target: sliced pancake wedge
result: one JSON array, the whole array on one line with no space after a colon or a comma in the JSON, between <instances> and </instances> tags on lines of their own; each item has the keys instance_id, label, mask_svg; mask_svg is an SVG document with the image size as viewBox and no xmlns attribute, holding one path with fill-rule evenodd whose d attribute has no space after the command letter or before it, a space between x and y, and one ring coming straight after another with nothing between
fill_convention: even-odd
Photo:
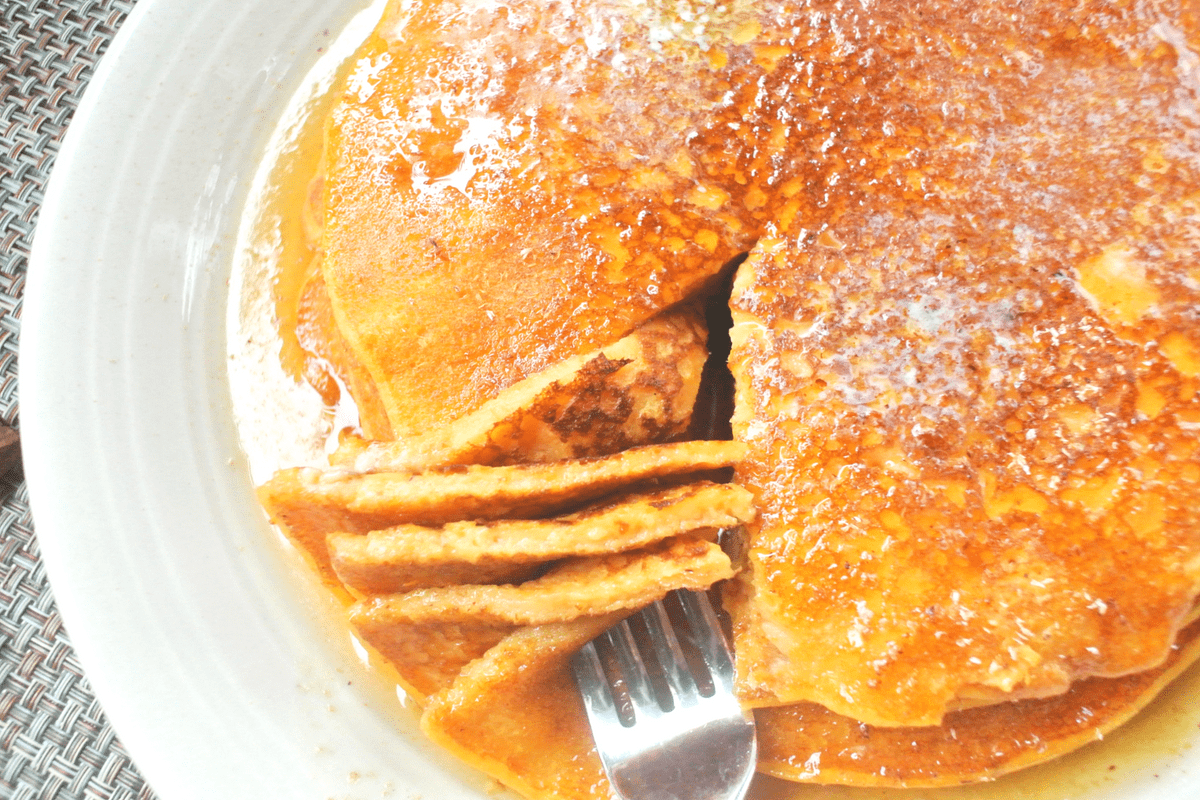
<instances>
[{"instance_id":1,"label":"sliced pancake wedge","mask_svg":"<svg viewBox=\"0 0 1200 800\"><path fill-rule=\"evenodd\" d=\"M631 550L697 529L735 527L755 517L749 493L734 485L697 482L654 492L619 496L568 515L538 520L508 520L457 522L438 527L403 525L361 535L334 533L327 539L333 567L341 581L356 592L374 594L410 591L417 588L464 583L507 583L550 560Z\"/></svg>"},{"instance_id":2,"label":"sliced pancake wedge","mask_svg":"<svg viewBox=\"0 0 1200 800\"><path fill-rule=\"evenodd\" d=\"M429 696L449 686L465 666L481 656L517 628L512 624L466 621L439 621L427 623L395 624L373 628L368 622L357 630L361 640L376 650L393 668L403 689L418 702L422 702Z\"/></svg>"},{"instance_id":3,"label":"sliced pancake wedge","mask_svg":"<svg viewBox=\"0 0 1200 800\"><path fill-rule=\"evenodd\" d=\"M689 305L653 318L616 343L582 355L571 357L509 387L471 413L427 433L391 441L367 442L357 438L346 439L330 461L360 471L413 471L454 464L504 465L606 455L636 446L677 440L688 430L707 353L703 316Z\"/></svg>"},{"instance_id":4,"label":"sliced pancake wedge","mask_svg":"<svg viewBox=\"0 0 1200 800\"><path fill-rule=\"evenodd\" d=\"M548 464L517 464L506 467L459 467L418 473L375 473L363 475L342 469L321 470L309 468L280 470L257 490L259 499L272 521L313 558L326 577L332 577L325 537L332 533L363 534L401 524L437 525L469 519L501 519L545 517L645 481L675 479L679 476L732 466L744 452L744 446L730 441L687 441L683 443L640 447L603 458L583 458Z\"/></svg>"},{"instance_id":5,"label":"sliced pancake wedge","mask_svg":"<svg viewBox=\"0 0 1200 800\"><path fill-rule=\"evenodd\" d=\"M431 696L420 721L423 732L467 763L533 800L608 800L612 797L569 666L569 658L577 649L620 620L621 613L519 629L503 639L481 658L468 666L450 687Z\"/></svg>"},{"instance_id":6,"label":"sliced pancake wedge","mask_svg":"<svg viewBox=\"0 0 1200 800\"><path fill-rule=\"evenodd\" d=\"M464 585L423 589L404 594L377 596L363 600L351 609L351 621L358 627L379 628L396 622L482 621L523 625L533 625L645 606L672 588L700 589L733 576L729 559L714 541L691 534L652 545L645 549L594 557L570 559L538 578L518 585Z\"/></svg>"},{"instance_id":7,"label":"sliced pancake wedge","mask_svg":"<svg viewBox=\"0 0 1200 800\"><path fill-rule=\"evenodd\" d=\"M507 387L564 360L615 342L642 323L702 289L728 259L753 241L722 187L739 185L723 164L706 164L690 152L695 137L729 118L728 77L712 67L713 44L734 44L742 27L757 17L740 4L713 10L691 34L664 46L659 35L681 21L668 4L528 4L516 9L427 1L391 5L375 34L364 44L326 128L325 275L338 324L356 357L371 374L398 438L438 427L469 413Z\"/></svg>"},{"instance_id":8,"label":"sliced pancake wedge","mask_svg":"<svg viewBox=\"0 0 1200 800\"><path fill-rule=\"evenodd\" d=\"M412 692L420 698L442 687L463 667L516 628L636 610L678 588L703 589L734 574L728 559L715 543L695 536L685 536L630 553L569 560L537 579L518 585L461 585L369 598L352 606L348 618L361 637L393 665Z\"/></svg>"},{"instance_id":9,"label":"sliced pancake wedge","mask_svg":"<svg viewBox=\"0 0 1200 800\"><path fill-rule=\"evenodd\" d=\"M333 578L325 537L332 532L366 533L400 524L438 525L461 520L532 518L552 515L621 489L657 479L665 479L732 466L744 453L744 445L732 442L687 442L636 448L607 457L541 464L528 464L497 467L467 466L417 473L385 473L357 474L347 470L283 469L258 489L259 499L275 524L279 525L298 546L311 555L326 577Z\"/></svg>"},{"instance_id":10,"label":"sliced pancake wedge","mask_svg":"<svg viewBox=\"0 0 1200 800\"><path fill-rule=\"evenodd\" d=\"M462 584L515 584L534 578L544 569L544 562L522 561L481 556L475 560L420 560L409 558L407 542L394 549L386 537L398 527L365 535L349 534L331 534L328 540L333 571L346 589L354 596L409 592L419 589L451 586ZM434 539L442 528L418 528ZM381 533L386 538L370 540Z\"/></svg>"}]
</instances>

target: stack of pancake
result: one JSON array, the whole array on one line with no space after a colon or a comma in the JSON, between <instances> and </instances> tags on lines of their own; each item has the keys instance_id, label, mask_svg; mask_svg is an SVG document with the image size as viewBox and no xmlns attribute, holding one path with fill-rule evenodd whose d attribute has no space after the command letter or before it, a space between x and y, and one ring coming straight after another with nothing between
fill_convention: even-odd
<instances>
[{"instance_id":1,"label":"stack of pancake","mask_svg":"<svg viewBox=\"0 0 1200 800\"><path fill-rule=\"evenodd\" d=\"M427 702L424 725L433 737L531 798L608 797L564 663L572 648L668 588L724 582L743 701L757 710L761 770L792 780L925 787L986 779L1067 752L1123 722L1200 654L1200 173L1200 15L1190 2L827 2L394 2L360 52L326 128L320 290L343 374L360 408L363 437L347 437L329 470L283 471L261 490L265 505L326 573L360 597L351 620ZM687 442L706 353L699 301L712 301L725 267L736 269L731 296L732 443ZM740 529L732 563L711 540L715 527ZM734 464L733 485L680 478Z\"/></svg>"}]
</instances>

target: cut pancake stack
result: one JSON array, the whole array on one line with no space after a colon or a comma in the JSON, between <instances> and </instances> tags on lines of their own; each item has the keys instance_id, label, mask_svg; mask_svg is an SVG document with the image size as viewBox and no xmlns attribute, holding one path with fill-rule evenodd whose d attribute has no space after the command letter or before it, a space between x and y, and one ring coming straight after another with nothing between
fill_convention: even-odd
<instances>
[{"instance_id":1,"label":"cut pancake stack","mask_svg":"<svg viewBox=\"0 0 1200 800\"><path fill-rule=\"evenodd\" d=\"M426 707L421 722L428 735L531 798L607 797L608 789L565 661L576 649L625 616L676 589L703 590L734 575L730 559L716 542L718 530L738 527L754 518L750 494L739 487L695 478L696 473L729 468L745 449L734 442L684 442L636 447L608 457L505 466L431 467L418 471L283 470L259 490L270 516L310 557L326 579L355 599L348 612L351 625L397 672L408 691ZM497 739L497 726L510 729Z\"/></svg>"},{"instance_id":2,"label":"cut pancake stack","mask_svg":"<svg viewBox=\"0 0 1200 800\"><path fill-rule=\"evenodd\" d=\"M364 437L346 437L329 470L284 470L262 489L264 504L328 577L360 596L350 619L426 702L429 735L530 797L608 797L565 666L569 653L625 613L676 586L703 587L734 574L710 531L745 523L738 575L721 590L734 638L740 695L759 720L760 770L791 780L878 786L938 786L993 778L1073 749L1122 723L1200 654L1200 192L1200 17L1187 1L1011 4L991 1L749 3L608 2L501 4L431 1L393 4L361 51L327 127L322 274L313 283L362 416ZM732 443L684 442L707 353L698 302L737 255L729 365L736 383ZM679 479L735 463L734 486Z\"/></svg>"}]
</instances>

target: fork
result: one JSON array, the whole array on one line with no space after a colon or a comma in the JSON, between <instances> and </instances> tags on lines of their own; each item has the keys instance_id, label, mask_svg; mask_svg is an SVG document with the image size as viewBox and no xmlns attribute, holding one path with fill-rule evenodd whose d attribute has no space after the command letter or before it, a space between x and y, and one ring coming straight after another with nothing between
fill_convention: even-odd
<instances>
[{"instance_id":1,"label":"fork","mask_svg":"<svg viewBox=\"0 0 1200 800\"><path fill-rule=\"evenodd\" d=\"M681 590L672 593L686 624L674 625L663 603L658 601L586 644L572 659L572 668L606 774L619 800L743 800L755 770L756 746L753 718L741 708L733 692L733 660L713 609L704 593Z\"/></svg>"}]
</instances>

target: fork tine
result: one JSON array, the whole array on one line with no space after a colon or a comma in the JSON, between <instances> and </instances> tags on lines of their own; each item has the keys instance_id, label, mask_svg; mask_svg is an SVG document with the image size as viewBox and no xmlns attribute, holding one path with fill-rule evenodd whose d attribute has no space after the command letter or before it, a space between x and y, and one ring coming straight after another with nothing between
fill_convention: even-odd
<instances>
[{"instance_id":1,"label":"fork tine","mask_svg":"<svg viewBox=\"0 0 1200 800\"><path fill-rule=\"evenodd\" d=\"M638 800L661 797L688 800L744 800L754 773L756 748L753 717L742 709L732 690L732 662L716 617L706 598L685 590L676 592L686 620L681 620L659 602L640 611L642 622L632 629L628 620L619 623L574 654L572 665L596 746L615 800ZM661 680L675 702L669 711ZM645 671L650 659L657 662L654 676ZM695 676L707 670L713 682Z\"/></svg>"},{"instance_id":2,"label":"fork tine","mask_svg":"<svg viewBox=\"0 0 1200 800\"><path fill-rule=\"evenodd\" d=\"M585 709L589 716L595 715L610 721L620 723L620 716L594 643L589 642L572 657L571 662L578 689L585 704Z\"/></svg>"},{"instance_id":3,"label":"fork tine","mask_svg":"<svg viewBox=\"0 0 1200 800\"><path fill-rule=\"evenodd\" d=\"M677 706L695 704L699 692L696 681L686 667L687 661L666 610L660 602L656 602L642 611L642 615L647 628L656 659L662 669L673 698Z\"/></svg>"},{"instance_id":4,"label":"fork tine","mask_svg":"<svg viewBox=\"0 0 1200 800\"><path fill-rule=\"evenodd\" d=\"M690 637L707 666L717 692L732 693L734 688L734 669L729 649L722 632L720 623L705 593L682 590L677 593L690 629Z\"/></svg>"},{"instance_id":5,"label":"fork tine","mask_svg":"<svg viewBox=\"0 0 1200 800\"><path fill-rule=\"evenodd\" d=\"M651 717L661 716L662 710L653 694L647 675L646 668L626 619L608 630L605 635L608 639L616 656L635 715Z\"/></svg>"}]
</instances>

